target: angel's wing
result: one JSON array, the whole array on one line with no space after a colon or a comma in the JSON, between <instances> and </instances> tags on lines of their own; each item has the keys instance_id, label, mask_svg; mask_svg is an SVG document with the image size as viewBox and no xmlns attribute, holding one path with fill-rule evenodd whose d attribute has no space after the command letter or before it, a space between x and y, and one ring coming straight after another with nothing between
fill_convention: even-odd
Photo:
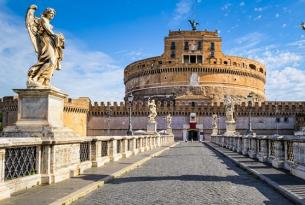
<instances>
[{"instance_id":1,"label":"angel's wing","mask_svg":"<svg viewBox=\"0 0 305 205\"><path fill-rule=\"evenodd\" d=\"M32 42L36 53L38 53L37 37L38 27L38 20L40 20L36 17L35 17L34 13L37 9L37 6L35 5L32 5L28 8L25 19L26 25L26 27L30 36L30 38Z\"/></svg>"}]
</instances>

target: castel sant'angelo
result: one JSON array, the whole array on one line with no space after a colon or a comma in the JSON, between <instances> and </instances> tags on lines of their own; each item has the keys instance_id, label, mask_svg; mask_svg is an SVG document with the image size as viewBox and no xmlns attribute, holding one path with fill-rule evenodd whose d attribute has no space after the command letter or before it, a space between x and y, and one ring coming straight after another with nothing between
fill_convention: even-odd
<instances>
[{"instance_id":1,"label":"castel sant'angelo","mask_svg":"<svg viewBox=\"0 0 305 205\"><path fill-rule=\"evenodd\" d=\"M192 31L170 31L164 42L164 53L160 56L150 58L137 61L127 66L124 72L124 81L126 89L126 96L131 93L136 97L134 98L143 100L149 97L160 99L165 99L189 101L223 102L225 96L228 95L243 101L249 93L253 93L257 101L265 101L265 93L266 70L264 65L257 61L241 57L225 55L222 51L222 40L217 31L216 32L191 30Z\"/></svg>"},{"instance_id":2,"label":"castel sant'angelo","mask_svg":"<svg viewBox=\"0 0 305 205\"><path fill-rule=\"evenodd\" d=\"M265 96L266 70L265 66L257 61L241 57L225 55L222 51L222 40L217 31L201 31L194 28L190 30L170 31L164 42L164 50L163 55L137 61L127 65L124 71L125 97L125 102L93 102L88 98L83 97L78 99L66 99L64 109L64 125L84 136L119 135L125 135L129 125L129 106L127 98L131 93L134 97L131 109L133 131L147 130L147 116L149 115L148 100L155 100L157 113L157 131L166 130L166 117L169 113L172 117L172 129L176 139L188 138L190 136L195 139L209 138L212 132L212 123L217 121L217 132L221 134L226 131L226 125L225 98L229 96L235 101L233 106L236 129L239 133L246 133L249 127L249 117L250 111L252 118L252 129L258 134L270 134L274 133L285 134L291 134L305 125L305 102L299 102L267 101ZM3 126L15 124L17 118L18 102L17 97L4 97L0 102L0 110L3 114ZM253 96L250 104L247 98L249 95Z\"/></svg>"}]
</instances>

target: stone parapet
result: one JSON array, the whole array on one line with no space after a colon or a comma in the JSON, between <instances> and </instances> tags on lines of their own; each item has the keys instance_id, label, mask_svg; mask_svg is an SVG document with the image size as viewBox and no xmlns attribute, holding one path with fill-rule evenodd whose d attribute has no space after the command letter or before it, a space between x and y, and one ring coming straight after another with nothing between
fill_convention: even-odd
<instances>
[{"instance_id":1,"label":"stone parapet","mask_svg":"<svg viewBox=\"0 0 305 205\"><path fill-rule=\"evenodd\" d=\"M212 135L210 141L218 145L232 150L238 152L242 151L243 154L260 161L265 162L270 164L276 168L283 168L291 172L290 173L303 179L305 179L305 136L295 136L289 135L285 136L279 135L258 135L256 136L248 135L228 136L220 135ZM234 149L234 147L239 147L238 149ZM240 144L242 140L242 145Z\"/></svg>"},{"instance_id":2,"label":"stone parapet","mask_svg":"<svg viewBox=\"0 0 305 205\"><path fill-rule=\"evenodd\" d=\"M55 140L29 137L27 138L0 138L0 200L9 197L12 193L26 189L39 184L51 184L59 182L82 173L87 169L93 167L99 167L110 161L115 161L120 159L129 157L140 152L144 152L163 145L168 145L174 143L174 139L173 135L162 135L155 134L151 135L127 136L87 136L86 138L68 139L69 138ZM136 140L141 140L142 143L135 144ZM21 170L16 168L22 166ZM159 143L153 143L157 141Z\"/></svg>"}]
</instances>

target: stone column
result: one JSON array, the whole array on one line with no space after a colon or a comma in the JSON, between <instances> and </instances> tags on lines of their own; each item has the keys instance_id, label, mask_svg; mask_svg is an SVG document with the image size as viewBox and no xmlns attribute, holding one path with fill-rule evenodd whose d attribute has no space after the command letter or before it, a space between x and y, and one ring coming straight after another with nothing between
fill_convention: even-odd
<instances>
[{"instance_id":1,"label":"stone column","mask_svg":"<svg viewBox=\"0 0 305 205\"><path fill-rule=\"evenodd\" d=\"M236 151L239 153L243 152L242 151L242 138L243 137L239 136L237 138L237 147Z\"/></svg>"},{"instance_id":2,"label":"stone column","mask_svg":"<svg viewBox=\"0 0 305 205\"><path fill-rule=\"evenodd\" d=\"M121 144L122 148L122 156L123 158L127 158L128 156L127 157L128 153L128 141L125 137L123 140L122 146Z\"/></svg>"},{"instance_id":3,"label":"stone column","mask_svg":"<svg viewBox=\"0 0 305 205\"><path fill-rule=\"evenodd\" d=\"M101 159L101 141L93 140L91 144L91 154L92 166L95 167L99 167L99 163L98 162L100 157Z\"/></svg>"},{"instance_id":4,"label":"stone column","mask_svg":"<svg viewBox=\"0 0 305 205\"><path fill-rule=\"evenodd\" d=\"M260 147L261 151L260 149L258 153L257 152L257 157L259 161L263 162L267 162L268 158L268 150L267 143L267 139L261 139L260 142Z\"/></svg>"},{"instance_id":5,"label":"stone column","mask_svg":"<svg viewBox=\"0 0 305 205\"><path fill-rule=\"evenodd\" d=\"M5 149L0 149L0 200L5 199L10 197L10 190L7 186L6 187L4 183L5 177Z\"/></svg>"},{"instance_id":6,"label":"stone column","mask_svg":"<svg viewBox=\"0 0 305 205\"><path fill-rule=\"evenodd\" d=\"M247 138L246 136L242 138L243 144L242 154L244 155L248 155L249 145L249 141L248 136Z\"/></svg>"},{"instance_id":7,"label":"stone column","mask_svg":"<svg viewBox=\"0 0 305 205\"><path fill-rule=\"evenodd\" d=\"M55 164L53 160L54 160L54 156L51 155L54 154L54 146L52 145L44 145L42 146L41 155L41 183L44 184L50 184L54 183L54 168Z\"/></svg>"},{"instance_id":8,"label":"stone column","mask_svg":"<svg viewBox=\"0 0 305 205\"><path fill-rule=\"evenodd\" d=\"M257 141L255 137L251 137L248 139L252 142L250 144L251 146L249 152L249 157L252 158L256 158L256 153L257 155L256 151Z\"/></svg>"},{"instance_id":9,"label":"stone column","mask_svg":"<svg viewBox=\"0 0 305 205\"><path fill-rule=\"evenodd\" d=\"M109 143L109 153L110 161L117 161L117 140L113 139L111 139Z\"/></svg>"},{"instance_id":10,"label":"stone column","mask_svg":"<svg viewBox=\"0 0 305 205\"><path fill-rule=\"evenodd\" d=\"M272 161L272 166L273 166L277 168L282 168L284 164L285 158L284 145L284 141L280 140L277 140L273 143L275 143L275 154L274 158L275 157Z\"/></svg>"}]
</instances>

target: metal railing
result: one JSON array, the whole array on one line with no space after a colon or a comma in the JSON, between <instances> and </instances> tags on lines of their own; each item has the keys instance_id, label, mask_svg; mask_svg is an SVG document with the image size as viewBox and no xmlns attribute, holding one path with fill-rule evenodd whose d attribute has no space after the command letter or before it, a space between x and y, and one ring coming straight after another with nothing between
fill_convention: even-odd
<instances>
[{"instance_id":1,"label":"metal railing","mask_svg":"<svg viewBox=\"0 0 305 205\"><path fill-rule=\"evenodd\" d=\"M84 142L86 143L80 143L80 153L79 151L80 157L80 162L82 162L89 161L90 159L90 146L89 142Z\"/></svg>"},{"instance_id":2,"label":"metal railing","mask_svg":"<svg viewBox=\"0 0 305 205\"><path fill-rule=\"evenodd\" d=\"M37 174L37 168L36 163L37 159L36 152L36 148L37 147L33 146L32 147L28 147L10 148L5 150L5 180L9 180L14 179L20 177L25 177L25 176Z\"/></svg>"}]
</instances>

